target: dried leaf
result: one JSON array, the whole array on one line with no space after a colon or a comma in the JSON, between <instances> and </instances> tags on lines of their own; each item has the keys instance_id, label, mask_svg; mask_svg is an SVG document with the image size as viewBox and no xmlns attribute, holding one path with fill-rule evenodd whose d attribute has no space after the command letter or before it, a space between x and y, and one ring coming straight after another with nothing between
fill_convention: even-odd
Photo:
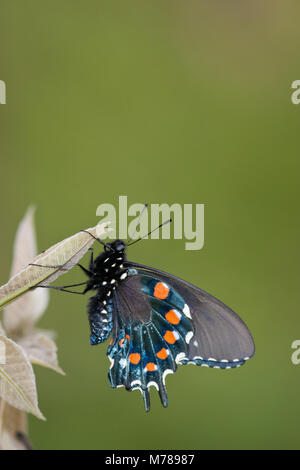
<instances>
[{"instance_id":1,"label":"dried leaf","mask_svg":"<svg viewBox=\"0 0 300 470\"><path fill-rule=\"evenodd\" d=\"M39 409L38 404L35 378L33 370L24 350L20 346L10 339L4 336L0 336L0 342L5 345L5 364L0 364L0 397L12 406L20 410L30 412L41 419L45 419Z\"/></svg>"},{"instance_id":2,"label":"dried leaf","mask_svg":"<svg viewBox=\"0 0 300 470\"><path fill-rule=\"evenodd\" d=\"M48 336L43 332L39 330L33 330L31 333L20 339L18 343L22 346L26 353L29 359L32 364L37 364L51 369L65 376L65 374L58 364L57 355L57 348L55 342Z\"/></svg>"},{"instance_id":3,"label":"dried leaf","mask_svg":"<svg viewBox=\"0 0 300 470\"><path fill-rule=\"evenodd\" d=\"M3 407L2 420L2 424L3 428L5 427L7 431L13 434L20 432L27 435L28 429L27 418L25 412L17 409L8 404L4 400L0 400L1 402L0 409L2 405Z\"/></svg>"},{"instance_id":4,"label":"dried leaf","mask_svg":"<svg viewBox=\"0 0 300 470\"><path fill-rule=\"evenodd\" d=\"M25 450L28 448L21 436L26 436L28 431L27 421L27 417L24 411L19 410L9 405L3 400L0 399L0 450Z\"/></svg>"},{"instance_id":5,"label":"dried leaf","mask_svg":"<svg viewBox=\"0 0 300 470\"><path fill-rule=\"evenodd\" d=\"M13 259L11 271L11 277L20 271L30 263L33 258L37 255L37 248L35 232L34 223L34 215L35 209L31 206L27 211L24 217L21 221L18 227L15 238L13 250Z\"/></svg>"},{"instance_id":6,"label":"dried leaf","mask_svg":"<svg viewBox=\"0 0 300 470\"><path fill-rule=\"evenodd\" d=\"M43 314L47 307L49 299L49 293L47 289L36 289L28 292L18 298L16 298L14 302L8 304L5 308L3 314L3 322L6 329L9 334L15 334L21 330L25 330L33 326L40 317Z\"/></svg>"},{"instance_id":7,"label":"dried leaf","mask_svg":"<svg viewBox=\"0 0 300 470\"><path fill-rule=\"evenodd\" d=\"M47 285L63 274L74 266L88 250L93 244L95 240L93 237L99 237L108 231L107 223L103 224L80 232L58 243L36 257L31 263L47 266L59 266L63 265L63 268L47 268L28 265L9 280L9 282L0 288L0 308L2 308L15 299L25 293L31 288L38 286L40 284Z\"/></svg>"},{"instance_id":8,"label":"dried leaf","mask_svg":"<svg viewBox=\"0 0 300 470\"><path fill-rule=\"evenodd\" d=\"M0 450L27 450L27 448L23 441L14 436L10 433L5 430L1 433L0 440Z\"/></svg>"},{"instance_id":9,"label":"dried leaf","mask_svg":"<svg viewBox=\"0 0 300 470\"><path fill-rule=\"evenodd\" d=\"M14 333L20 330L33 325L44 312L48 306L49 298L49 293L47 289L36 289L27 293L6 307L3 314L3 322L8 333ZM23 269L36 257L37 253L35 233L34 222L34 209L30 207L25 216L19 225L15 238L11 276L13 276Z\"/></svg>"}]
</instances>

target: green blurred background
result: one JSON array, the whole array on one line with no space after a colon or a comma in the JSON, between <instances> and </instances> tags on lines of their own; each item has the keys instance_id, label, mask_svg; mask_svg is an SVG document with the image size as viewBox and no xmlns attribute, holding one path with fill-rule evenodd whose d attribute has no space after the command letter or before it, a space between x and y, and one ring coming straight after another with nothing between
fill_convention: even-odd
<instances>
[{"instance_id":1,"label":"green blurred background","mask_svg":"<svg viewBox=\"0 0 300 470\"><path fill-rule=\"evenodd\" d=\"M300 367L291 363L291 343L300 337L299 300L299 132L300 108L291 103L291 83L299 78L299 1L259 1L142 1L0 0L0 78L7 84L7 104L0 106L1 196L1 252L0 283L5 283L9 275L15 231L29 204L37 204L36 223L40 251L74 233L97 223L96 207L103 202L117 204L119 195L128 195L128 203L205 203L205 247L200 251L185 251L183 240L152 240L141 242L130 249L129 258L176 274L217 296L241 315L253 334L257 349L255 357L240 369L226 372L194 367L181 367L175 375L168 377L169 409L162 409L156 390L151 390L152 410L145 414L140 393L111 389L107 378L108 364L106 345L90 348L86 312L87 298L52 292L50 306L39 324L58 333L59 361L67 377L36 367L40 408L47 418L47 423L30 417L30 436L35 448L128 449L299 448L300 387ZM81 272L74 270L57 283L82 281Z\"/></svg>"}]
</instances>

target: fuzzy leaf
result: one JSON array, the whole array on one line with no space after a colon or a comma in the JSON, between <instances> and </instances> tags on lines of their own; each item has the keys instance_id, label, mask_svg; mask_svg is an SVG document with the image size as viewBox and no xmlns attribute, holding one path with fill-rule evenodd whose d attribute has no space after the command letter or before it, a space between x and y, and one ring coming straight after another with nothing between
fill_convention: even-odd
<instances>
[{"instance_id":1,"label":"fuzzy leaf","mask_svg":"<svg viewBox=\"0 0 300 470\"><path fill-rule=\"evenodd\" d=\"M3 314L3 319L4 325L8 333L14 333L19 330L32 326L44 312L48 306L49 298L49 293L47 289L36 289L27 293L6 307ZM14 252L11 274L11 278L24 268L36 257L37 253L34 220L34 209L30 207L25 216L19 225L15 239L13 254Z\"/></svg>"},{"instance_id":2,"label":"fuzzy leaf","mask_svg":"<svg viewBox=\"0 0 300 470\"><path fill-rule=\"evenodd\" d=\"M11 277L24 268L37 254L37 248L35 232L34 221L34 215L35 209L31 205L28 209L25 215L21 221L19 225L16 233L15 238L13 249L13 259L11 271Z\"/></svg>"},{"instance_id":3,"label":"fuzzy leaf","mask_svg":"<svg viewBox=\"0 0 300 470\"><path fill-rule=\"evenodd\" d=\"M24 443L15 436L10 433L4 429L0 437L0 450L27 450L27 448Z\"/></svg>"},{"instance_id":4,"label":"fuzzy leaf","mask_svg":"<svg viewBox=\"0 0 300 470\"><path fill-rule=\"evenodd\" d=\"M0 321L0 336L6 336L6 334L4 329Z\"/></svg>"},{"instance_id":5,"label":"fuzzy leaf","mask_svg":"<svg viewBox=\"0 0 300 470\"><path fill-rule=\"evenodd\" d=\"M44 332L40 330L33 330L31 333L20 339L18 343L22 346L26 353L29 359L32 364L37 364L51 369L65 376L65 374L58 364L57 355L57 348L55 342Z\"/></svg>"},{"instance_id":6,"label":"fuzzy leaf","mask_svg":"<svg viewBox=\"0 0 300 470\"><path fill-rule=\"evenodd\" d=\"M36 287L40 284L44 285L48 285L61 275L65 273L75 265L93 244L95 240L93 237L99 237L109 230L106 223L80 232L58 243L36 257L31 263L47 266L52 266L63 265L63 268L47 268L28 265L9 280L9 282L0 288L0 308L2 308L32 288Z\"/></svg>"},{"instance_id":7,"label":"fuzzy leaf","mask_svg":"<svg viewBox=\"0 0 300 470\"><path fill-rule=\"evenodd\" d=\"M12 406L20 410L30 412L41 419L45 419L39 409L38 404L35 377L32 367L23 348L10 339L4 336L0 336L0 343L5 345L5 359L4 363L0 364L0 397Z\"/></svg>"},{"instance_id":8,"label":"fuzzy leaf","mask_svg":"<svg viewBox=\"0 0 300 470\"><path fill-rule=\"evenodd\" d=\"M27 417L24 411L19 410L11 406L4 401L0 399L0 450L26 450L28 447L28 442L24 441L23 436L26 436L28 431L27 421Z\"/></svg>"}]
</instances>

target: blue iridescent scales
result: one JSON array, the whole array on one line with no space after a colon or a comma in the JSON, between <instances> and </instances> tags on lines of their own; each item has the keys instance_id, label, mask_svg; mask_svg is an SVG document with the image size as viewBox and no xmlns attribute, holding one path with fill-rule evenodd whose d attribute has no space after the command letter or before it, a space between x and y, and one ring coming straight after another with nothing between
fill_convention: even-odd
<instances>
[{"instance_id":1,"label":"blue iridescent scales","mask_svg":"<svg viewBox=\"0 0 300 470\"><path fill-rule=\"evenodd\" d=\"M112 387L119 387L123 386L128 390L140 390L143 396L146 411L150 410L150 398L149 389L152 385L158 390L163 407L168 407L168 400L165 383L166 375L176 372L178 364L193 364L206 367L225 369L235 368L243 364L247 358L239 359L217 358L196 356L190 357L188 349L191 341L197 342L194 338L194 327L189 306L178 292L167 283L136 269L129 268L127 276L138 276L142 293L146 296L151 305L151 319L145 323L134 319L124 321L118 302L118 295L115 291L115 314L117 318L115 331L107 353L111 363L109 374L109 379Z\"/></svg>"}]
</instances>

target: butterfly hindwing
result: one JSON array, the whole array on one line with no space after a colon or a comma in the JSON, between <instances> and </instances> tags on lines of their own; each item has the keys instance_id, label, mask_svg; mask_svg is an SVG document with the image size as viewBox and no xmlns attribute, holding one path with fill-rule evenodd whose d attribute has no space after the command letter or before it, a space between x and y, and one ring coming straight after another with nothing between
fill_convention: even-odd
<instances>
[{"instance_id":1,"label":"butterfly hindwing","mask_svg":"<svg viewBox=\"0 0 300 470\"><path fill-rule=\"evenodd\" d=\"M114 296L115 302L115 323L113 337L108 353L111 363L109 377L112 387L124 386L128 390L138 389L142 392L147 412L150 408L149 389L152 385L158 390L163 406L167 406L168 402L165 384L165 376L176 371L177 365L183 357L187 357L188 343L193 335L193 326L190 318L186 315L187 311L184 301L175 291L166 285L161 285L160 280L151 276L141 275L131 271L128 280L122 284ZM147 300L148 305L143 307L147 310L151 309L151 315L146 321L142 321L138 312L134 313L135 306ZM126 309L126 313L123 312L121 306Z\"/></svg>"}]
</instances>

